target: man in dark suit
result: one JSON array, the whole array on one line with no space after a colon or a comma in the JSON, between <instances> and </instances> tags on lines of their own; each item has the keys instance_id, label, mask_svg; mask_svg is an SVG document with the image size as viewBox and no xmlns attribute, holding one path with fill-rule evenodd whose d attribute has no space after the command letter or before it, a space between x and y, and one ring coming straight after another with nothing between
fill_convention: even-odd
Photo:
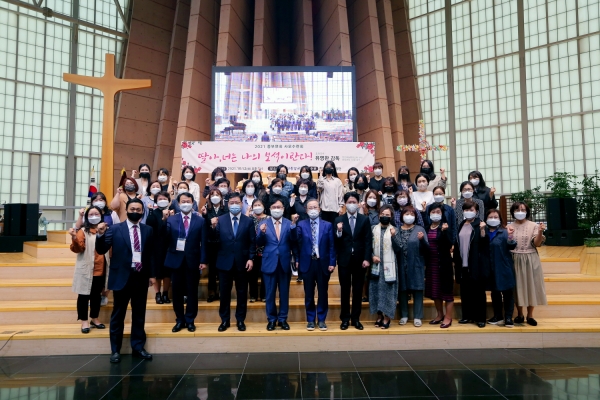
<instances>
[{"instance_id":1,"label":"man in dark suit","mask_svg":"<svg viewBox=\"0 0 600 400\"><path fill-rule=\"evenodd\" d=\"M242 205L240 193L233 192L230 196L228 205L229 213L218 217L216 223L212 225L212 233L219 245L216 266L218 270L220 290L221 295L219 313L222 321L218 329L219 332L224 332L230 325L231 292L234 281L237 294L236 318L238 331L246 331L245 321L247 308L248 282L248 272L252 270L255 251L256 232L253 221L241 213Z\"/></svg>"},{"instance_id":2,"label":"man in dark suit","mask_svg":"<svg viewBox=\"0 0 600 400\"><path fill-rule=\"evenodd\" d=\"M267 330L274 331L276 323L284 330L289 330L290 326L287 322L289 307L289 289L291 277L291 253L296 254L296 244L292 234L297 227L291 221L283 217L284 211L284 205L282 200L276 199L270 207L271 217L260 224L256 240L256 246L264 247L262 265L263 279L265 283L265 292L266 312L268 321ZM279 290L280 309L278 314L275 297L278 288Z\"/></svg>"},{"instance_id":3,"label":"man in dark suit","mask_svg":"<svg viewBox=\"0 0 600 400\"><path fill-rule=\"evenodd\" d=\"M130 301L132 310L132 321L130 342L134 356L148 360L152 360L152 355L145 350L146 335L144 330L148 287L155 283L155 269L153 257L153 235L152 228L144 224L139 223L144 214L144 207L142 201L136 197L126 203L127 220L121 223L112 225L109 229L105 223L99 223L95 246L96 252L100 254L106 254L112 247L112 253L107 289L113 291L114 303L110 321L111 363L119 363L123 337L125 315Z\"/></svg>"},{"instance_id":4,"label":"man in dark suit","mask_svg":"<svg viewBox=\"0 0 600 400\"><path fill-rule=\"evenodd\" d=\"M307 320L307 330L311 331L315 330L315 317L317 317L318 327L321 331L326 331L327 327L325 321L328 310L328 287L330 277L336 266L336 257L332 224L319 218L320 213L319 202L315 199L310 199L306 206L309 220L304 220L299 222L296 229L299 251L298 265L304 281L305 301ZM315 284L318 291L318 300L317 307L315 307Z\"/></svg>"},{"instance_id":5,"label":"man in dark suit","mask_svg":"<svg viewBox=\"0 0 600 400\"><path fill-rule=\"evenodd\" d=\"M204 218L192 211L193 205L193 196L189 193L181 193L177 198L181 212L168 218L163 235L164 243L168 248L164 265L172 270L173 308L176 315L176 324L171 331L178 332L182 329L187 327L188 331L194 332L196 328L194 322L198 312L198 286L201 270L206 268L206 238L207 234ZM184 296L188 296L184 313Z\"/></svg>"},{"instance_id":6,"label":"man in dark suit","mask_svg":"<svg viewBox=\"0 0 600 400\"><path fill-rule=\"evenodd\" d=\"M348 329L350 322L356 329L363 330L363 325L359 322L362 304L361 298L365 277L365 269L369 267L372 256L372 233L369 218L357 212L359 205L359 195L355 192L348 192L344 196L347 211L344 215L337 217L334 223L336 228L335 243L339 269L338 273L341 290L341 311L340 318L342 322L340 326L342 330ZM350 292L352 292L352 310L350 310Z\"/></svg>"}]
</instances>

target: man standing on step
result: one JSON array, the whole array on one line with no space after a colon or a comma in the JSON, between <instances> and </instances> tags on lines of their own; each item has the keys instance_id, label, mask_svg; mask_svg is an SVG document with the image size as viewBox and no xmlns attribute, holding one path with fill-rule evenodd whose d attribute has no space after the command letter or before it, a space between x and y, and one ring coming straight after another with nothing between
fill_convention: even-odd
<instances>
[{"instance_id":1,"label":"man standing on step","mask_svg":"<svg viewBox=\"0 0 600 400\"><path fill-rule=\"evenodd\" d=\"M132 318L131 335L130 339L133 356L149 360L153 357L144 349L146 337L144 328L148 288L155 283L155 268L152 257L153 251L153 237L152 228L139 222L144 214L144 207L142 201L137 198L132 198L126 203L127 220L121 223L115 224L108 228L105 223L99 223L95 247L98 254L106 254L112 247L112 254L107 289L113 291L114 301L113 310L110 321L111 363L119 363L121 359L120 354L121 350L126 312L130 301Z\"/></svg>"},{"instance_id":2,"label":"man standing on step","mask_svg":"<svg viewBox=\"0 0 600 400\"><path fill-rule=\"evenodd\" d=\"M338 256L338 272L341 289L341 309L340 318L342 322L340 326L340 330L347 330L350 324L359 330L363 330L363 325L359 322L362 305L361 296L365 278L365 271L369 267L372 256L372 233L369 218L357 212L359 205L359 195L355 192L349 192L344 195L344 200L347 212L343 215L336 218L334 225L336 230L335 237L336 252ZM350 310L350 299L352 291L352 307Z\"/></svg>"},{"instance_id":3,"label":"man standing on step","mask_svg":"<svg viewBox=\"0 0 600 400\"><path fill-rule=\"evenodd\" d=\"M219 247L217 257L216 266L218 270L219 280L220 302L219 314L222 321L217 331L224 332L230 325L231 294L232 286L235 281L237 300L235 317L237 321L237 330L246 331L245 321L247 309L248 283L248 274L252 269L256 248L255 244L256 233L252 219L242 214L242 203L240 194L234 192L229 195L228 207L229 213L219 217L212 226L212 234Z\"/></svg>"},{"instance_id":4,"label":"man standing on step","mask_svg":"<svg viewBox=\"0 0 600 400\"><path fill-rule=\"evenodd\" d=\"M203 217L192 211L194 199L192 193L180 193L177 198L181 212L168 218L162 236L162 242L168 246L164 265L172 270L173 307L176 317L176 323L171 332L178 332L185 327L190 333L196 330L194 322L198 312L198 286L202 269L206 268L206 250L207 228ZM184 309L184 296L187 296L186 304Z\"/></svg>"},{"instance_id":5,"label":"man standing on step","mask_svg":"<svg viewBox=\"0 0 600 400\"><path fill-rule=\"evenodd\" d=\"M307 202L306 207L309 219L301 221L297 224L296 232L299 250L299 256L297 264L303 277L304 285L307 322L307 330L311 331L315 330L315 318L317 318L317 324L320 331L327 331L327 326L325 322L328 311L328 289L330 277L336 266L336 257L332 224L320 218L320 209L318 200L312 199ZM315 285L318 291L318 303L315 307Z\"/></svg>"}]
</instances>

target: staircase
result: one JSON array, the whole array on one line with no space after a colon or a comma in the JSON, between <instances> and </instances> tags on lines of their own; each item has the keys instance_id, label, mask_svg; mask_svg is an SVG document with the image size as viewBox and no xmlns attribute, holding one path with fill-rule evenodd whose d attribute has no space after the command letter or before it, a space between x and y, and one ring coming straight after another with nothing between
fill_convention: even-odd
<instances>
[{"instance_id":1,"label":"staircase","mask_svg":"<svg viewBox=\"0 0 600 400\"><path fill-rule=\"evenodd\" d=\"M261 302L248 303L247 332L238 332L234 327L223 333L217 332L219 302L207 303L207 279L204 273L199 286L200 299L196 333L184 331L174 334L170 331L175 320L171 304L155 304L153 288L149 288L146 321L149 351L166 353L195 351L200 352L267 351L308 351L431 348L600 346L600 276L581 273L598 270L589 264L596 261L596 256L587 256L584 248L544 248L540 250L549 305L536 308L535 316L539 323L538 327L518 326L512 329L488 325L484 330L471 325L458 325L456 320L461 316L461 298L455 298L454 325L445 331L427 323L436 313L433 302L425 299L425 318L423 327L416 328L411 324L401 327L394 323L389 330L380 330L371 325L376 316L370 314L368 304L363 302L362 320L366 326L364 331L339 329L340 289L337 271L332 275L329 286L328 332L306 332L305 317L303 284L292 280L290 291L290 331L266 332L265 304ZM25 242L23 253L0 254L0 342L13 336L0 355L83 354L107 352L108 347L108 330L94 330L88 335L81 334L76 314L76 294L71 291L71 286L75 255L69 251L70 237L66 231L48 232L48 242ZM101 309L100 320L108 325L112 308L112 297L109 296L109 304ZM488 296L488 315L492 316L491 301ZM131 321L128 313L126 323ZM231 295L235 300L235 289Z\"/></svg>"}]
</instances>

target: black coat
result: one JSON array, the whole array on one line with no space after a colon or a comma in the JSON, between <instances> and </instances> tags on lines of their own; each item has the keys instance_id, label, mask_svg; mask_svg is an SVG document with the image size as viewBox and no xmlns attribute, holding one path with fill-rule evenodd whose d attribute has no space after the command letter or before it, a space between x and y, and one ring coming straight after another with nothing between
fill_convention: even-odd
<instances>
[{"instance_id":1,"label":"black coat","mask_svg":"<svg viewBox=\"0 0 600 400\"><path fill-rule=\"evenodd\" d=\"M162 210L156 209L150 210L145 224L153 228L153 233L154 242L153 251L153 257L155 261L157 269L157 275L159 270L164 264L167 249L166 240L161 240L161 233L166 227L166 220L163 220Z\"/></svg>"},{"instance_id":2,"label":"black coat","mask_svg":"<svg viewBox=\"0 0 600 400\"><path fill-rule=\"evenodd\" d=\"M367 261L371 264L372 254L372 232L369 218L357 212L356 217L354 235L352 235L348 214L346 213L336 218L333 226L335 247L339 266L344 267L348 266L352 253L352 249L354 249L354 254L361 256L363 261ZM338 237L338 230L337 226L340 222L343 224L342 237Z\"/></svg>"},{"instance_id":3,"label":"black coat","mask_svg":"<svg viewBox=\"0 0 600 400\"><path fill-rule=\"evenodd\" d=\"M470 273L470 278L474 280L487 280L490 276L490 270L489 263L484 260L485 254L489 253L489 241L483 240L480 233L480 220L476 217L471 224L473 228L471 235L468 262L468 266ZM453 255L455 267L455 278L457 283L461 283L463 268L463 263L460 250L460 232L467 220L463 220L460 224L457 231L457 238L454 249Z\"/></svg>"},{"instance_id":4,"label":"black coat","mask_svg":"<svg viewBox=\"0 0 600 400\"><path fill-rule=\"evenodd\" d=\"M451 249L454 242L451 231L449 228L445 230L441 230L441 223L436 230L437 234L437 250L439 263L441 292L444 293L452 293L454 288L454 280L453 263ZM427 268L431 268L430 257L427 257ZM429 232L432 228L429 226L426 230ZM455 253L457 250L455 247Z\"/></svg>"},{"instance_id":5,"label":"black coat","mask_svg":"<svg viewBox=\"0 0 600 400\"><path fill-rule=\"evenodd\" d=\"M482 186L477 186L474 193L473 198L481 200L484 204L484 212L490 209L495 209L498 207L498 203L495 197L495 195L490 198L490 188L485 186L481 187Z\"/></svg>"}]
</instances>

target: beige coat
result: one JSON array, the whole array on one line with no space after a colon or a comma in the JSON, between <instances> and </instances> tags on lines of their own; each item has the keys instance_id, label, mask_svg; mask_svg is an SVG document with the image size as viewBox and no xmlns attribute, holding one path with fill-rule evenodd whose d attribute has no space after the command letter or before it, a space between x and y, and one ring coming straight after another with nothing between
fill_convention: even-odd
<instances>
[{"instance_id":1,"label":"beige coat","mask_svg":"<svg viewBox=\"0 0 600 400\"><path fill-rule=\"evenodd\" d=\"M90 295L94 271L96 234L88 233L84 232L86 244L84 252L77 254L72 286L72 291L78 294ZM110 262L110 258L105 256L106 262L106 270L107 272Z\"/></svg>"}]
</instances>

